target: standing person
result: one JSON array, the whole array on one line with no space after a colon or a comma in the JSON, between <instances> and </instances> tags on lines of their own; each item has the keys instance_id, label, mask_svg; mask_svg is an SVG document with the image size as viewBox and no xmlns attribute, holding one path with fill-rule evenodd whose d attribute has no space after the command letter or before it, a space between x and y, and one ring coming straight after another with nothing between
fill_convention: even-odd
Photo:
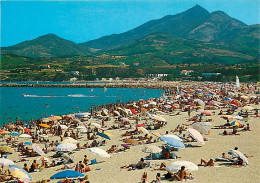
<instances>
[{"instance_id":1,"label":"standing person","mask_svg":"<svg viewBox=\"0 0 260 183\"><path fill-rule=\"evenodd\" d=\"M147 183L148 181L148 177L147 172L144 172L141 178L141 183Z\"/></svg>"}]
</instances>

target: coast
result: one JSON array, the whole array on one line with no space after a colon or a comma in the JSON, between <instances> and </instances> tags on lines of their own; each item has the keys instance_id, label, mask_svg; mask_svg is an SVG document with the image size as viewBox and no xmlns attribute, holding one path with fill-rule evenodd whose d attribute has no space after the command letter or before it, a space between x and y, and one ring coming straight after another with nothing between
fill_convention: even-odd
<instances>
[{"instance_id":1,"label":"coast","mask_svg":"<svg viewBox=\"0 0 260 183\"><path fill-rule=\"evenodd\" d=\"M118 103L97 107L97 111L93 114L72 114L58 117L53 116L48 118L35 121L33 126L29 127L34 134L31 134L33 139L25 139L17 137L18 141L23 143L32 141L44 150L45 144L54 141L61 143L66 131L71 134L79 132L79 136L77 137L71 136L83 147L86 143L91 144L96 140L100 145L103 140L106 140L106 144L97 146L107 152L113 144L120 150L125 143L122 140L126 138L132 138L131 136L121 136L132 130L138 133L132 135L134 140L138 140L138 144L127 144L131 147L122 151L111 153L109 158L101 157L90 152L90 147L73 150L70 155L75 163L68 164L76 166L79 161L83 161L85 154L90 159L96 159L99 164L88 164L91 170L84 173L92 183L105 182L111 182L134 183L140 182L143 173L147 171L148 177L148 182L155 180L156 174L160 172L162 176L168 172L160 170L154 170L163 162L168 164L178 161L188 161L199 164L202 158L207 161L211 158L221 157L222 152L228 154L229 150L238 147L240 151L249 155L248 160L250 165L242 166L232 166L230 162L215 162L215 166L211 167L200 166L197 171L191 172L195 179L188 181L205 183L230 182L259 182L260 176L256 171L260 168L260 158L259 151L260 143L258 134L260 129L259 119L253 109L259 109L259 96L251 89L256 86L250 85L242 94L242 90L237 97L231 93L237 90L231 85L226 85L225 89L222 84L218 84L214 83L210 84L201 83L200 85L181 86L180 91L180 96L178 96L178 88L172 88L174 94L154 99L144 100L122 104ZM183 141L186 147L173 152L178 156L178 159L168 159L144 160L150 163L150 166L143 169L128 170L119 168L137 162L141 159L151 155L148 153L144 153L143 149L149 145L154 145L161 147L166 145L166 141L160 141L154 132L164 135L168 133L177 135L182 138L184 134L188 140L189 134L186 129L193 128L192 123L211 124L211 126L205 126L211 132L203 135L206 144L202 144L195 140L190 141ZM238 135L223 135L224 128L215 129L215 126L223 126L228 120L222 115L229 115L228 119L233 121L233 117L240 116L241 121L245 126L250 123L251 131L244 131L244 126L238 129ZM38 182L44 180L49 180L54 183L59 180L49 179L53 174L57 173L56 169L61 169L63 165L53 167L45 168L41 170L29 173L33 176L32 182ZM25 162L30 166L34 159L41 165L40 156L32 157L20 156L16 146L8 145L15 149L15 153L8 155L7 158L16 161L15 165L22 166ZM44 156L51 161L56 159L52 157L56 152L55 147L48 146L49 151ZM52 132L60 125L66 125L68 129L62 131L62 136ZM47 136L48 142L37 140L36 135L38 130L41 135ZM13 129L6 128L2 128L2 130L18 131L22 125L17 123ZM97 132L110 134L110 140L106 139L98 135ZM136 128L137 123L145 127L149 131L144 133L140 128ZM211 115L201 115L210 108ZM145 139L145 134L149 134L153 140ZM44 121L48 121L49 127L41 125ZM184 126L184 131L177 131L179 126ZM92 135L96 134L94 139L89 139L88 134ZM87 133L78 131L81 128L85 128ZM5 146L7 142L3 141L0 144ZM168 122L162 125L161 120ZM232 128L228 128L227 131L232 132ZM135 112L139 115L138 120L135 114ZM21 157L27 161L21 161ZM242 112L244 109L251 110ZM151 127L159 126L159 128L153 128ZM191 114L187 113L190 109ZM167 179L162 181L169 182ZM237 101L235 105L233 101Z\"/></svg>"}]
</instances>

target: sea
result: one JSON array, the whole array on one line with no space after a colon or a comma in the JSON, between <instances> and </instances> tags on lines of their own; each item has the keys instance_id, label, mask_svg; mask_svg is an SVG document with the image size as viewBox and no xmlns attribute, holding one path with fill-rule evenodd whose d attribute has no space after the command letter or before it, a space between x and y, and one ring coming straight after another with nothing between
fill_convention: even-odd
<instances>
[{"instance_id":1,"label":"sea","mask_svg":"<svg viewBox=\"0 0 260 183\"><path fill-rule=\"evenodd\" d=\"M0 126L4 123L8 123L10 121L14 121L17 119L26 121L24 120L36 119L44 117L48 117L52 115L62 115L71 113L84 112L90 111L90 108L96 106L104 104L113 103L120 103L132 101L135 101L139 99L144 99L160 97L164 91L157 89L135 88L66 88L48 88L44 87L40 88L30 87L0 87Z\"/></svg>"}]
</instances>

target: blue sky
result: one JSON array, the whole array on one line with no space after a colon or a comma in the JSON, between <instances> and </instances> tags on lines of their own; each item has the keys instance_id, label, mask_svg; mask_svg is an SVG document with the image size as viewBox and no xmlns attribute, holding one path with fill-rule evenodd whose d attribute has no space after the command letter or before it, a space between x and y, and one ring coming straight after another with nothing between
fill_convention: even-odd
<instances>
[{"instance_id":1,"label":"blue sky","mask_svg":"<svg viewBox=\"0 0 260 183\"><path fill-rule=\"evenodd\" d=\"M95 0L79 1L4 1L1 2L1 46L10 46L26 40L30 40L49 33L53 33L63 38L79 43L98 38L102 36L118 33L121 33L136 27L152 19L157 19L170 14L173 15L184 11L198 4L205 8L210 12L220 10L225 12L232 17L240 20L249 25L253 24L260 23L259 16L259 0L105 0L99 1Z\"/></svg>"}]
</instances>

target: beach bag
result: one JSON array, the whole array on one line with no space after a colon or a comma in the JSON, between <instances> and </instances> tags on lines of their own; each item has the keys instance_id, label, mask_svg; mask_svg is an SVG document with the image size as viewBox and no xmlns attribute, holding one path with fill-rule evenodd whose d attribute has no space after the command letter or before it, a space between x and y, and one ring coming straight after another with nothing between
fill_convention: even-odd
<instances>
[{"instance_id":1,"label":"beach bag","mask_svg":"<svg viewBox=\"0 0 260 183\"><path fill-rule=\"evenodd\" d=\"M94 160L91 160L91 164L97 164L97 160L96 159L92 159Z\"/></svg>"}]
</instances>

